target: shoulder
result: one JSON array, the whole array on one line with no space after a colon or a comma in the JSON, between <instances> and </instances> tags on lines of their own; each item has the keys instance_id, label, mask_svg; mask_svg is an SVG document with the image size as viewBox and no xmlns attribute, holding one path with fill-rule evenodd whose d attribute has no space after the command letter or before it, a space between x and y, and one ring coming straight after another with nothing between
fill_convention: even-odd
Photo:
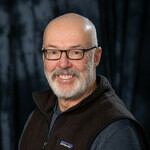
<instances>
[{"instance_id":1,"label":"shoulder","mask_svg":"<svg viewBox=\"0 0 150 150\"><path fill-rule=\"evenodd\" d=\"M25 124L18 143L18 148L19 150L21 145L23 142L23 144L29 140L26 139L29 139L29 136L32 140L32 136L36 136L35 135L37 130L39 130L39 128L42 129L42 128L46 129L47 123L45 118L43 114L42 116L42 113L37 109L36 109L32 111L29 116ZM43 132L45 132L44 129ZM31 134L32 132L32 135Z\"/></svg>"},{"instance_id":2,"label":"shoulder","mask_svg":"<svg viewBox=\"0 0 150 150\"><path fill-rule=\"evenodd\" d=\"M97 136L92 145L91 150L107 150L112 149L112 147L116 150L120 150L120 149L124 150L129 149L127 150L133 149L140 150L140 144L137 131L132 122L127 119L123 119L116 121L112 123L108 126Z\"/></svg>"},{"instance_id":3,"label":"shoulder","mask_svg":"<svg viewBox=\"0 0 150 150\"><path fill-rule=\"evenodd\" d=\"M39 121L41 117L39 117L43 115L42 114L38 109L36 109L32 111L29 115L25 124L22 132L21 136L20 140L21 139L24 132L27 127L30 123L31 122L34 122L36 125L37 121L34 120L38 120ZM32 123L32 124L33 124L34 123Z\"/></svg>"},{"instance_id":4,"label":"shoulder","mask_svg":"<svg viewBox=\"0 0 150 150\"><path fill-rule=\"evenodd\" d=\"M32 111L29 115L27 120L24 126L23 130L21 134L21 136L18 143L18 149L19 149L22 137L25 130L27 126L33 115L35 111L36 110Z\"/></svg>"}]
</instances>

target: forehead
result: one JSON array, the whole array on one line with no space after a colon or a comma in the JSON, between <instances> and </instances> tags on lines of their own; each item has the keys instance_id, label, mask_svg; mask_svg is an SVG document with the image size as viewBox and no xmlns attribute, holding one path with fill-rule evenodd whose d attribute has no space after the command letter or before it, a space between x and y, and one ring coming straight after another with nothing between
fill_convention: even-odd
<instances>
[{"instance_id":1,"label":"forehead","mask_svg":"<svg viewBox=\"0 0 150 150\"><path fill-rule=\"evenodd\" d=\"M64 22L55 22L49 25L46 29L44 35L43 41L43 45L45 45L45 46L49 44L57 45L61 46L78 45L90 45L90 40L91 28L88 24L75 22L66 21Z\"/></svg>"}]
</instances>

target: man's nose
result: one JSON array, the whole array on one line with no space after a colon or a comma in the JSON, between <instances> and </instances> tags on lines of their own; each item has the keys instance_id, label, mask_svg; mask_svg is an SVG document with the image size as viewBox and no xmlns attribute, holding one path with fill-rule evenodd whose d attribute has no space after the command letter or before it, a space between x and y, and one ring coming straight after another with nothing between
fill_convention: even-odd
<instances>
[{"instance_id":1,"label":"man's nose","mask_svg":"<svg viewBox=\"0 0 150 150\"><path fill-rule=\"evenodd\" d=\"M66 68L70 68L71 67L71 63L69 59L67 58L67 54L64 52L62 52L61 57L59 61L59 67L65 69Z\"/></svg>"}]
</instances>

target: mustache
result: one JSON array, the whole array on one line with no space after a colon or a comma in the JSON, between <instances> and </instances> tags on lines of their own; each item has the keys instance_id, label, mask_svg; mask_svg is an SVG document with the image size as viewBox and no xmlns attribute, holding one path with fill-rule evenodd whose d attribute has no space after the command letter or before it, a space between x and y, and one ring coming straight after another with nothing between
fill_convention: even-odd
<instances>
[{"instance_id":1,"label":"mustache","mask_svg":"<svg viewBox=\"0 0 150 150\"><path fill-rule=\"evenodd\" d=\"M77 77L78 78L80 78L80 74L79 71L75 71L71 69L62 69L58 70L55 70L52 74L52 78L53 80L56 76L64 74L62 75L69 75L67 74L72 75L73 75Z\"/></svg>"}]
</instances>

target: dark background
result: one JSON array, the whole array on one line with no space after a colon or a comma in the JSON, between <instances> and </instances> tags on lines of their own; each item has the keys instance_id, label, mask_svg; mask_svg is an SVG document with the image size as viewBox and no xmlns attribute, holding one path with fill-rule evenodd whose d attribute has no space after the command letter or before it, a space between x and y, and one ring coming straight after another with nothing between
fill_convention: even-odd
<instances>
[{"instance_id":1,"label":"dark background","mask_svg":"<svg viewBox=\"0 0 150 150\"><path fill-rule=\"evenodd\" d=\"M104 75L108 78L112 85L127 107L141 123L149 137L150 133L150 101L149 97L150 65L150 0L1 0L0 3L0 149L5 150L16 150L18 141L26 120L29 114L35 107L32 101L32 91L42 91L48 88L48 85L44 76L43 69L43 64L40 49L42 45L42 36L44 29L49 21L57 16L61 15L68 12L75 12L89 18L95 25L97 29L99 44L103 48L102 59L100 64L97 69L97 73Z\"/></svg>"}]
</instances>

